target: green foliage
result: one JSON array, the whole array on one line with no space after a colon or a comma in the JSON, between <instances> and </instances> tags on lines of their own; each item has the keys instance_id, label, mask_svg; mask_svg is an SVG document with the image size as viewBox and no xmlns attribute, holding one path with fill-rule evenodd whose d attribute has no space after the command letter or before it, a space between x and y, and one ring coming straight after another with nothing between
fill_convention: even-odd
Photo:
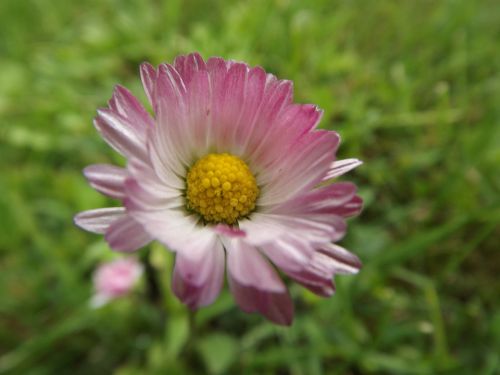
<instances>
[{"instance_id":1,"label":"green foliage","mask_svg":"<svg viewBox=\"0 0 500 375\"><path fill-rule=\"evenodd\" d=\"M243 2L222 1L64 0L4 0L0 1L0 353L0 374L188 374L192 373L293 374L494 374L500 371L499 257L500 189L499 62L500 14L495 0L392 1L262 0ZM105 145L91 124L96 108L104 106L116 83L123 84L144 100L137 69L144 59L156 64L193 51L243 60L294 81L297 101L316 103L326 111L321 126L339 131L344 141L339 157L360 157L366 164L345 178L358 182L367 207L361 217L351 222L350 231L343 244L361 257L366 267L356 276L338 276L336 296L324 301L293 284L290 289L296 302L296 320L290 329L273 326L260 317L239 312L226 289L216 303L192 317L170 292L172 257L157 244L140 254L151 263L161 288L159 298L153 298L150 284L145 279L134 294L94 311L87 306L92 292L91 275L97 263L115 257L101 238L76 229L71 222L74 212L112 204L88 187L80 170L89 163L124 162Z\"/></svg>"}]
</instances>

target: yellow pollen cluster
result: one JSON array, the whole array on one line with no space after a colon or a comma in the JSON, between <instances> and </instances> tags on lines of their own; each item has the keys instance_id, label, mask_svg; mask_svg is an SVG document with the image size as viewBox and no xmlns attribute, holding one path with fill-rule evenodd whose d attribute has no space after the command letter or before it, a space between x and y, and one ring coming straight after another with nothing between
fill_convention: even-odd
<instances>
[{"instance_id":1,"label":"yellow pollen cluster","mask_svg":"<svg viewBox=\"0 0 500 375\"><path fill-rule=\"evenodd\" d=\"M200 158L187 173L187 202L188 208L200 214L206 222L234 224L239 219L249 214L255 207L256 200L259 194L259 190L255 178L246 163L237 157L226 153L218 154L212 153Z\"/></svg>"}]
</instances>

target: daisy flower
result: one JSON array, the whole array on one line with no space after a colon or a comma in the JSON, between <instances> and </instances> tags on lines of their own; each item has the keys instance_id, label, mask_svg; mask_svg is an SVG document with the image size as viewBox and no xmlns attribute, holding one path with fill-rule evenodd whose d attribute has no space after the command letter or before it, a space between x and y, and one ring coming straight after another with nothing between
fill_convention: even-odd
<instances>
[{"instance_id":1,"label":"daisy flower","mask_svg":"<svg viewBox=\"0 0 500 375\"><path fill-rule=\"evenodd\" d=\"M129 293L142 274L143 270L142 265L132 258L128 258L126 259L120 259L100 265L94 273L93 278L95 293L91 300L91 306L95 307L99 307L114 299L121 297Z\"/></svg>"},{"instance_id":2,"label":"daisy flower","mask_svg":"<svg viewBox=\"0 0 500 375\"><path fill-rule=\"evenodd\" d=\"M265 72L262 68L214 57L204 61L198 53L176 57L174 64L162 64L156 68L145 62L140 68L142 83L153 112L152 116L126 88L117 86L107 108L99 109L94 124L107 143L127 159L126 168L103 164L89 166L83 171L90 185L98 191L121 202L123 207L101 208L83 212L75 216L75 223L85 230L103 234L112 249L124 252L134 251L154 240L159 241L176 254L172 285L175 295L192 309L211 304L223 287L226 264L229 287L238 305L246 312L258 312L275 323L289 325L293 318L293 305L286 286L275 268L320 296L330 296L334 293L333 275L341 273L356 273L362 265L357 257L336 244L346 233L346 218L358 214L363 206L353 183L330 181L361 164L358 159L334 160L340 140L337 132L317 129L322 113L315 105L293 103L293 84Z\"/></svg>"}]
</instances>

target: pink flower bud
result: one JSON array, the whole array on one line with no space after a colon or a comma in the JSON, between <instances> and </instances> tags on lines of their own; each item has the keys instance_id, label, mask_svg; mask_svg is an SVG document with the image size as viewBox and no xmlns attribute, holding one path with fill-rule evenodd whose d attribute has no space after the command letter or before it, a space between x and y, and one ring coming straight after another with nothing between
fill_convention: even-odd
<instances>
[{"instance_id":1,"label":"pink flower bud","mask_svg":"<svg viewBox=\"0 0 500 375\"><path fill-rule=\"evenodd\" d=\"M95 272L93 278L95 293L91 301L91 305L94 307L99 307L105 304L111 300L122 296L128 293L133 287L141 275L143 270L141 265L135 258L124 258L100 265Z\"/></svg>"}]
</instances>

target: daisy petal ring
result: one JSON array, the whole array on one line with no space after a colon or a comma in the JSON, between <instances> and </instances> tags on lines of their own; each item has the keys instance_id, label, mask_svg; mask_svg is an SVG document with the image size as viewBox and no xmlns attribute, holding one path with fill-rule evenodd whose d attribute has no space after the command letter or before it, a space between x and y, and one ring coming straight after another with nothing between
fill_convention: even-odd
<instances>
[{"instance_id":1,"label":"daisy petal ring","mask_svg":"<svg viewBox=\"0 0 500 375\"><path fill-rule=\"evenodd\" d=\"M353 183L332 181L337 177L360 165L357 159L335 160L340 138L336 132L316 129L323 113L314 105L294 103L292 83L265 72L262 68L214 57L204 61L198 53L176 57L174 64L161 64L157 68L145 62L140 69L142 81L153 115L124 87L117 86L107 108L98 110L94 124L106 142L127 159L126 168L103 164L89 166L83 171L93 189L122 203L119 207L101 208L82 212L75 216L75 224L88 231L103 234L113 250L130 253L156 239L176 254L172 285L175 295L192 310L210 304L217 298L223 285L226 266L228 283L237 304L246 312L258 312L276 324L290 325L293 318L293 303L278 271L322 297L334 294L333 275L356 273L362 266L357 257L335 243L342 239L346 232L346 218L358 214L363 206Z\"/></svg>"}]
</instances>

